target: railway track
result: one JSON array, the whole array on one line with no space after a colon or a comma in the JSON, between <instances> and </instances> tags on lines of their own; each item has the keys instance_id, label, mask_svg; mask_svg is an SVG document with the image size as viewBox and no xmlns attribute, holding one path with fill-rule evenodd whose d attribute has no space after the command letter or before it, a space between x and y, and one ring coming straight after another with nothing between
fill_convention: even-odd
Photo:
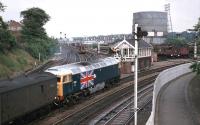
<instances>
[{"instance_id":1,"label":"railway track","mask_svg":"<svg viewBox=\"0 0 200 125\"><path fill-rule=\"evenodd\" d=\"M110 95L107 95L103 97L103 98L96 101L90 104L75 112L74 113L64 117L58 121L54 123L54 125L63 124L63 125L72 124L89 124L87 123L86 123L91 116L99 111L104 110L102 109L108 106L112 104L111 103L117 101L115 100L119 100L115 98L123 96L121 95L126 96L123 94L128 92L130 88L133 88L133 85L129 85L131 86L127 86L124 88L122 88L116 92L112 91L114 92ZM140 72L139 75L140 77L144 77L146 74L150 74L155 73L150 78L144 79L141 81L139 81L139 88L141 88L145 86L151 82L152 82L151 79L153 79L154 80L159 73L161 71L167 68L169 68L177 65L179 64L175 64L173 65L167 66L156 69L154 69L150 71L145 72L145 71ZM131 81L135 78L131 75L132 76L127 77L123 79L122 79L120 83ZM98 111L97 111L96 107L98 107ZM115 93L121 93L119 94L115 95L117 94ZM109 102L111 102L110 103L106 103ZM102 100L107 100L105 101ZM101 102L102 101L103 101L103 103ZM132 92L132 89L131 90ZM106 104L108 105L105 105Z\"/></svg>"},{"instance_id":2,"label":"railway track","mask_svg":"<svg viewBox=\"0 0 200 125\"><path fill-rule=\"evenodd\" d=\"M122 98L126 96L127 96L133 92L133 86L132 82L128 82L127 84L122 87L119 86L119 88L114 88L115 90L103 96L104 97L98 99L92 103L91 103L80 109L71 114L68 115L59 120L52 124L55 125L63 125L80 124L88 124L86 123L91 116L94 116L97 112L101 111L112 104L113 103L120 99L118 98ZM155 74L148 77L149 78L140 79L139 84L139 89L143 87L144 85L149 84L150 79L155 79L158 74L155 73Z\"/></svg>"},{"instance_id":3,"label":"railway track","mask_svg":"<svg viewBox=\"0 0 200 125\"><path fill-rule=\"evenodd\" d=\"M128 77L121 79L120 85L116 86L113 88L109 90L105 90L107 91L104 93L101 92L95 93L95 97L93 94L91 97L87 97L87 99L83 99L81 103L80 104L76 104L75 109L72 107L68 108L68 106L65 107L60 109L57 112L55 116L51 116L52 118L51 120L51 118L38 123L37 121L36 123L37 125L40 124L40 125L59 124L77 124L81 123L81 119L82 121L86 121L92 115L97 113L97 106L100 111L104 109L105 107L109 105L110 104L105 105L107 102L111 104L114 101L110 99L114 99L119 100L115 98L117 97L128 91L129 89L133 90L133 86L129 85L134 82L129 82L134 79L133 76L133 75L128 76ZM144 82L145 83L146 83L150 81L147 77L146 75L150 73L149 78L152 77L156 78L155 77L159 74L159 72L167 68L177 65L181 63L176 63L176 64L159 68L153 69L150 70L152 71L141 71L139 74L139 82L144 83L142 84L139 83L140 88L145 86ZM128 83L121 85L121 83L123 83L126 82ZM146 78L147 79L141 78L145 76ZM68 121L66 122L62 122L66 120ZM121 93L119 94L117 96L117 93ZM30 125L35 125L34 123ZM94 107L93 108L93 109L90 108ZM97 94L100 93L102 94ZM67 112L66 110L67 108Z\"/></svg>"},{"instance_id":4,"label":"railway track","mask_svg":"<svg viewBox=\"0 0 200 125\"><path fill-rule=\"evenodd\" d=\"M118 124L122 124L124 125L129 123L129 119L132 119L134 117L134 113L135 111L133 107L134 105L134 100L133 102L134 96L135 95L132 95L127 98L124 99L118 103L108 110L107 110L100 115L100 117L95 118L88 124L97 125L103 125L114 124L112 125ZM151 101L152 98L153 84L149 84L138 91L138 108L137 112L138 112ZM152 79L152 83L154 80L156 79ZM87 123L82 123L85 124Z\"/></svg>"},{"instance_id":5,"label":"railway track","mask_svg":"<svg viewBox=\"0 0 200 125\"><path fill-rule=\"evenodd\" d=\"M31 124L31 125L35 125L52 124L78 124L82 122L80 121L87 121L92 115L97 113L97 111L102 111L104 108L109 106L112 102L116 102L116 100L119 100L115 97L120 97L125 93L131 88L132 88L131 91L133 90L133 85L131 86L133 78L133 75L128 76L128 77L121 79L121 82L116 86L111 89L105 90L107 91L103 93L101 92L95 93L95 96L93 95L84 99L84 101L82 100L79 101L82 103L78 104L75 104L77 105L69 108L71 109L68 109L68 106L60 109L57 112L55 116L50 116L53 118L46 118L47 120L40 121L35 124ZM153 69L150 70L152 71L141 71L139 74L139 87L138 89L143 87L147 84L148 84L150 80L148 79L153 79L153 77L155 78L159 73L161 71L167 68L178 65L179 64L175 64L173 65L167 66L159 68ZM151 74L149 75L147 77L147 74ZM97 108L98 106L98 110ZM67 107L67 111L66 109Z\"/></svg>"},{"instance_id":6,"label":"railway track","mask_svg":"<svg viewBox=\"0 0 200 125\"><path fill-rule=\"evenodd\" d=\"M45 70L50 67L57 65L61 65L77 62L85 61L89 61L97 58L96 54L91 52L92 53L87 52L86 54L79 54L77 50L75 49L77 48L71 47L72 48L66 47L70 50L66 51L66 54L62 54L61 57L61 59L57 60L50 60L44 64L40 65L42 66L37 67L34 69L26 72L25 74L27 75L41 72Z\"/></svg>"},{"instance_id":7,"label":"railway track","mask_svg":"<svg viewBox=\"0 0 200 125\"><path fill-rule=\"evenodd\" d=\"M56 63L56 61L51 60L42 65L32 70L25 73L27 75L41 72L45 70L50 66Z\"/></svg>"}]
</instances>

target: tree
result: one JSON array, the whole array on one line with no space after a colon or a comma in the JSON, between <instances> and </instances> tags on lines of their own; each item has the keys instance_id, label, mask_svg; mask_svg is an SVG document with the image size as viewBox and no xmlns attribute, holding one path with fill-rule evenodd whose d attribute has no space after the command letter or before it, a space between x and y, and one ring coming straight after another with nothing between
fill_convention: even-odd
<instances>
[{"instance_id":1,"label":"tree","mask_svg":"<svg viewBox=\"0 0 200 125\"><path fill-rule=\"evenodd\" d=\"M194 27L195 30L199 32L200 32L200 19L199 17L198 22Z\"/></svg>"},{"instance_id":2,"label":"tree","mask_svg":"<svg viewBox=\"0 0 200 125\"><path fill-rule=\"evenodd\" d=\"M193 63L190 67L193 71L194 72L196 72L199 76L200 72L200 62L197 61ZM200 29L200 19L199 17L198 22L194 27L194 31L195 29L198 33L196 34L198 34L198 38L197 42L199 42L200 44L200 37L199 39Z\"/></svg>"},{"instance_id":3,"label":"tree","mask_svg":"<svg viewBox=\"0 0 200 125\"><path fill-rule=\"evenodd\" d=\"M15 47L16 43L16 40L15 39L8 30L8 26L7 25L3 20L1 16L0 17L0 52L4 52L10 50ZM0 11L4 11L5 7L0 1Z\"/></svg>"},{"instance_id":4,"label":"tree","mask_svg":"<svg viewBox=\"0 0 200 125\"><path fill-rule=\"evenodd\" d=\"M194 31L198 32L197 33L197 37L196 35L197 39L196 39L198 44L200 44L200 19L199 17L198 22L194 27Z\"/></svg>"},{"instance_id":5,"label":"tree","mask_svg":"<svg viewBox=\"0 0 200 125\"><path fill-rule=\"evenodd\" d=\"M22 28L22 35L23 39L27 40L31 38L32 37L43 38L41 39L46 38L47 38L46 32L44 28L42 27L49 21L50 17L45 11L39 8L31 8L27 10L21 12L21 16L23 17L23 24L24 24Z\"/></svg>"},{"instance_id":6,"label":"tree","mask_svg":"<svg viewBox=\"0 0 200 125\"><path fill-rule=\"evenodd\" d=\"M21 33L22 33L22 40L25 44L26 49L33 57L38 58L40 52L41 56L41 59L47 58L49 56L54 52L50 51L55 47L55 41L48 37L44 28L42 27L49 21L50 17L45 11L39 8L31 8L27 10L21 12L21 16L23 17L23 25Z\"/></svg>"},{"instance_id":7,"label":"tree","mask_svg":"<svg viewBox=\"0 0 200 125\"><path fill-rule=\"evenodd\" d=\"M200 63L199 62L195 62L189 67L193 70L191 71L198 73L196 74L200 74Z\"/></svg>"},{"instance_id":8,"label":"tree","mask_svg":"<svg viewBox=\"0 0 200 125\"><path fill-rule=\"evenodd\" d=\"M187 44L186 39L182 37L178 38L180 37L176 37L174 38L167 38L166 43L169 44L173 45L174 46L179 47L183 46Z\"/></svg>"},{"instance_id":9,"label":"tree","mask_svg":"<svg viewBox=\"0 0 200 125\"><path fill-rule=\"evenodd\" d=\"M4 12L5 8L5 7L0 1L0 13L1 11Z\"/></svg>"}]
</instances>

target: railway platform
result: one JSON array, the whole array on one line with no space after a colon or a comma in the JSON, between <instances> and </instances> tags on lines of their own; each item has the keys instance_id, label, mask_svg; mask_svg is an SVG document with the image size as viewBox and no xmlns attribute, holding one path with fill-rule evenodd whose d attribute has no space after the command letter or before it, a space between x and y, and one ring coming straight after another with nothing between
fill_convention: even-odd
<instances>
[{"instance_id":1,"label":"railway platform","mask_svg":"<svg viewBox=\"0 0 200 125\"><path fill-rule=\"evenodd\" d=\"M196 95L197 92L199 92L200 86L195 83L192 82L194 82L193 78L195 77L195 73L189 73L175 79L168 83L163 86L158 95L156 103L155 112L155 125L196 125L200 124L198 112L200 108L197 104L197 106L194 105L199 103L199 99L194 99L196 98L190 95Z\"/></svg>"}]
</instances>

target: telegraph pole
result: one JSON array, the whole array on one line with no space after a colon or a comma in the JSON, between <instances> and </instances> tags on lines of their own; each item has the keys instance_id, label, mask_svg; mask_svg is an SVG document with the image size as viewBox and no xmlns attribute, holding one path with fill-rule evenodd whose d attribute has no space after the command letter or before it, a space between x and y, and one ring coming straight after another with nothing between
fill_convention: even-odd
<instances>
[{"instance_id":1,"label":"telegraph pole","mask_svg":"<svg viewBox=\"0 0 200 125\"><path fill-rule=\"evenodd\" d=\"M138 40L136 39L138 39L136 34L137 32L138 24L134 24L135 26L135 30L133 31L135 31L134 35L135 41L135 66L134 70L135 68L134 76L134 80L135 78L134 83L134 110L135 108L134 114L135 116L134 121L135 125L137 125L137 108L138 110L137 105L137 90L138 76Z\"/></svg>"}]
</instances>

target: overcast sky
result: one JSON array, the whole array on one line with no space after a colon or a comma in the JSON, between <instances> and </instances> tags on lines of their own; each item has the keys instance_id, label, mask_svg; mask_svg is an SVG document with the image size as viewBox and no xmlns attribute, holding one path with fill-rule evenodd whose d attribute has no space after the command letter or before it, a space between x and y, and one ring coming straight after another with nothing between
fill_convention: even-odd
<instances>
[{"instance_id":1,"label":"overcast sky","mask_svg":"<svg viewBox=\"0 0 200 125\"><path fill-rule=\"evenodd\" d=\"M100 35L112 34L125 33L131 33L132 29L132 16L134 12L145 11L164 11L164 3L171 3L171 10L173 30L176 31L183 31L189 28L191 28L196 24L198 19L200 16L200 0L2 0L2 3L7 6L7 7L4 13L0 13L3 17L5 21L12 20L20 21L23 18L20 18L20 12L29 8L34 7L39 7L46 11L46 13L50 15L51 19L45 26L47 33L51 36L59 37L59 32L67 33L67 37L81 36Z\"/></svg>"}]
</instances>

